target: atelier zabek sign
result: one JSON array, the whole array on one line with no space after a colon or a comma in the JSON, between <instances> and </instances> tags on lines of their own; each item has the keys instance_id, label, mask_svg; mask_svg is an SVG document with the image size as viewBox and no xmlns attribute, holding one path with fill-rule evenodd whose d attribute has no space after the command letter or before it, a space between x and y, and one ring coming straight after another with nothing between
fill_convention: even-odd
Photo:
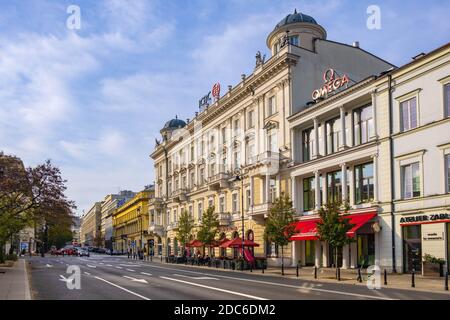
<instances>
[{"instance_id":1,"label":"atelier zabek sign","mask_svg":"<svg viewBox=\"0 0 450 320\"><path fill-rule=\"evenodd\" d=\"M446 213L443 213L439 214L419 215L407 217L402 217L400 220L400 224L417 224L426 223L441 222L446 220L450 220L450 214Z\"/></svg>"},{"instance_id":2,"label":"atelier zabek sign","mask_svg":"<svg viewBox=\"0 0 450 320\"><path fill-rule=\"evenodd\" d=\"M323 75L324 84L321 88L317 89L312 92L312 96L313 100L318 100L316 99L327 97L331 93L335 92L340 88L349 83L349 77L345 73L342 77L336 74L335 70L330 68L325 71Z\"/></svg>"}]
</instances>

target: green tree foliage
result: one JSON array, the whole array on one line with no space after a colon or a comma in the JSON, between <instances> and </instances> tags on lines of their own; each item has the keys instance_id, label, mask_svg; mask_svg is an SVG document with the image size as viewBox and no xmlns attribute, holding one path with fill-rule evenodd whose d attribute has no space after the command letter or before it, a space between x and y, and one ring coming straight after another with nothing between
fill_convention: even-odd
<instances>
[{"instance_id":1,"label":"green tree foliage","mask_svg":"<svg viewBox=\"0 0 450 320\"><path fill-rule=\"evenodd\" d=\"M347 217L349 208L348 203L330 202L320 208L319 211L320 220L317 224L318 233L320 240L328 242L335 252L335 261L338 262L338 255L341 251L344 245L348 244L354 241L354 239L347 236L347 233L354 225L350 223L349 219ZM336 268L338 265L336 262Z\"/></svg>"},{"instance_id":2,"label":"green tree foliage","mask_svg":"<svg viewBox=\"0 0 450 320\"><path fill-rule=\"evenodd\" d=\"M294 214L295 212L292 205L292 201L290 200L289 196L284 193L282 193L279 198L274 200L267 219L264 233L265 239L269 242L274 243L281 247L282 251L282 263L283 265L284 246L288 245L290 241L289 239L293 236L295 232L294 219Z\"/></svg>"},{"instance_id":3,"label":"green tree foliage","mask_svg":"<svg viewBox=\"0 0 450 320\"><path fill-rule=\"evenodd\" d=\"M188 211L184 210L182 210L180 214L178 225L177 236L177 238L180 242L183 248L185 247L189 240L192 233L192 230L194 226L194 222ZM185 252L183 249L183 254L185 254Z\"/></svg>"},{"instance_id":4,"label":"green tree foliage","mask_svg":"<svg viewBox=\"0 0 450 320\"><path fill-rule=\"evenodd\" d=\"M217 235L219 226L219 222L218 215L215 211L214 206L208 208L205 212L202 217L202 224L197 234L198 240L205 244L205 246L211 246Z\"/></svg>"}]
</instances>

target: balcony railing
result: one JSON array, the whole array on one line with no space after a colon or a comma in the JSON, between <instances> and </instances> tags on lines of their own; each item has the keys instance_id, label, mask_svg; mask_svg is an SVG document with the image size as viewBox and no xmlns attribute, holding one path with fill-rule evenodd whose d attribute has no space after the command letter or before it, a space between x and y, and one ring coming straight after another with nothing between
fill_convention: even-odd
<instances>
[{"instance_id":1,"label":"balcony railing","mask_svg":"<svg viewBox=\"0 0 450 320\"><path fill-rule=\"evenodd\" d=\"M272 206L272 203L263 203L261 204L255 205L247 210L247 214L254 217L259 216L267 217Z\"/></svg>"},{"instance_id":2,"label":"balcony railing","mask_svg":"<svg viewBox=\"0 0 450 320\"><path fill-rule=\"evenodd\" d=\"M174 221L170 223L169 223L167 227L168 232L170 230L177 230L179 225L178 222L179 221Z\"/></svg>"},{"instance_id":3,"label":"balcony railing","mask_svg":"<svg viewBox=\"0 0 450 320\"><path fill-rule=\"evenodd\" d=\"M184 188L180 188L172 192L171 197L175 202L186 201L187 189Z\"/></svg>"},{"instance_id":4,"label":"balcony railing","mask_svg":"<svg viewBox=\"0 0 450 320\"><path fill-rule=\"evenodd\" d=\"M228 187L228 184L229 174L225 173L219 173L209 177L208 182L208 186L210 190L215 190Z\"/></svg>"},{"instance_id":5,"label":"balcony railing","mask_svg":"<svg viewBox=\"0 0 450 320\"><path fill-rule=\"evenodd\" d=\"M161 236L164 234L164 227L161 223L157 222L151 222L149 228L149 233L153 233L157 234Z\"/></svg>"},{"instance_id":6,"label":"balcony railing","mask_svg":"<svg viewBox=\"0 0 450 320\"><path fill-rule=\"evenodd\" d=\"M231 214L229 213L219 213L218 215L219 225L222 226L226 226L230 225L231 221Z\"/></svg>"}]
</instances>

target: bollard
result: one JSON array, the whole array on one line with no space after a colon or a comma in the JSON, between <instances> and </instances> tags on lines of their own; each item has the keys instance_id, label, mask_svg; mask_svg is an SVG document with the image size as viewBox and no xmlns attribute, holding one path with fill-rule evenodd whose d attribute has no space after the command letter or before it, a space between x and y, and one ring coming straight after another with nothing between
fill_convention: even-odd
<instances>
[{"instance_id":1,"label":"bollard","mask_svg":"<svg viewBox=\"0 0 450 320\"><path fill-rule=\"evenodd\" d=\"M411 287L413 287L414 289L415 285L415 273L413 269L412 274L411 283Z\"/></svg>"},{"instance_id":2,"label":"bollard","mask_svg":"<svg viewBox=\"0 0 450 320\"><path fill-rule=\"evenodd\" d=\"M357 281L361 283L362 282L361 269L362 268L358 268L358 274Z\"/></svg>"},{"instance_id":3,"label":"bollard","mask_svg":"<svg viewBox=\"0 0 450 320\"><path fill-rule=\"evenodd\" d=\"M250 271L251 273L253 269L253 265L251 264L250 264Z\"/></svg>"},{"instance_id":4,"label":"bollard","mask_svg":"<svg viewBox=\"0 0 450 320\"><path fill-rule=\"evenodd\" d=\"M297 263L296 270L296 277L299 277L299 267Z\"/></svg>"},{"instance_id":5,"label":"bollard","mask_svg":"<svg viewBox=\"0 0 450 320\"><path fill-rule=\"evenodd\" d=\"M387 271L385 268L384 273L384 285L387 285Z\"/></svg>"},{"instance_id":6,"label":"bollard","mask_svg":"<svg viewBox=\"0 0 450 320\"><path fill-rule=\"evenodd\" d=\"M340 269L338 266L337 271L337 280L340 281L341 281L340 273Z\"/></svg>"},{"instance_id":7,"label":"bollard","mask_svg":"<svg viewBox=\"0 0 450 320\"><path fill-rule=\"evenodd\" d=\"M262 267L262 274L264 274L265 265L263 262Z\"/></svg>"},{"instance_id":8,"label":"bollard","mask_svg":"<svg viewBox=\"0 0 450 320\"><path fill-rule=\"evenodd\" d=\"M448 291L449 290L448 287L448 272L446 272L445 279L445 290Z\"/></svg>"},{"instance_id":9,"label":"bollard","mask_svg":"<svg viewBox=\"0 0 450 320\"><path fill-rule=\"evenodd\" d=\"M314 269L314 279L317 279L317 266L315 266Z\"/></svg>"},{"instance_id":10,"label":"bollard","mask_svg":"<svg viewBox=\"0 0 450 320\"><path fill-rule=\"evenodd\" d=\"M281 275L284 276L284 264L282 263L281 267L281 271L282 271Z\"/></svg>"}]
</instances>

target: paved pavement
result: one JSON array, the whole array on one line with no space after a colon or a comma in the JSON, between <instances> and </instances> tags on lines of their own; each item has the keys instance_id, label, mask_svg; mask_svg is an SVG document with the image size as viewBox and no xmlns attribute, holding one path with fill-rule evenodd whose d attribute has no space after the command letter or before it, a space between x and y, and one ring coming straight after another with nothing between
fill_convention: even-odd
<instances>
[{"instance_id":1,"label":"paved pavement","mask_svg":"<svg viewBox=\"0 0 450 320\"><path fill-rule=\"evenodd\" d=\"M89 258L83 257L31 257L31 284L34 299L55 300L99 299L118 300L135 299L154 300L233 300L297 299L310 300L326 299L377 300L408 299L426 300L433 299L450 299L450 294L443 292L429 292L414 290L405 290L383 287L378 290L370 290L366 286L344 283L321 281L313 281L288 277L280 277L275 275L235 271L229 271L163 263L131 260L121 256L94 255ZM76 284L71 280L67 280L71 275L66 272L69 266L80 266L80 289L68 289L67 285Z\"/></svg>"},{"instance_id":2,"label":"paved pavement","mask_svg":"<svg viewBox=\"0 0 450 320\"><path fill-rule=\"evenodd\" d=\"M24 259L20 259L16 261L12 267L0 267L0 300L31 300L29 283Z\"/></svg>"}]
</instances>

